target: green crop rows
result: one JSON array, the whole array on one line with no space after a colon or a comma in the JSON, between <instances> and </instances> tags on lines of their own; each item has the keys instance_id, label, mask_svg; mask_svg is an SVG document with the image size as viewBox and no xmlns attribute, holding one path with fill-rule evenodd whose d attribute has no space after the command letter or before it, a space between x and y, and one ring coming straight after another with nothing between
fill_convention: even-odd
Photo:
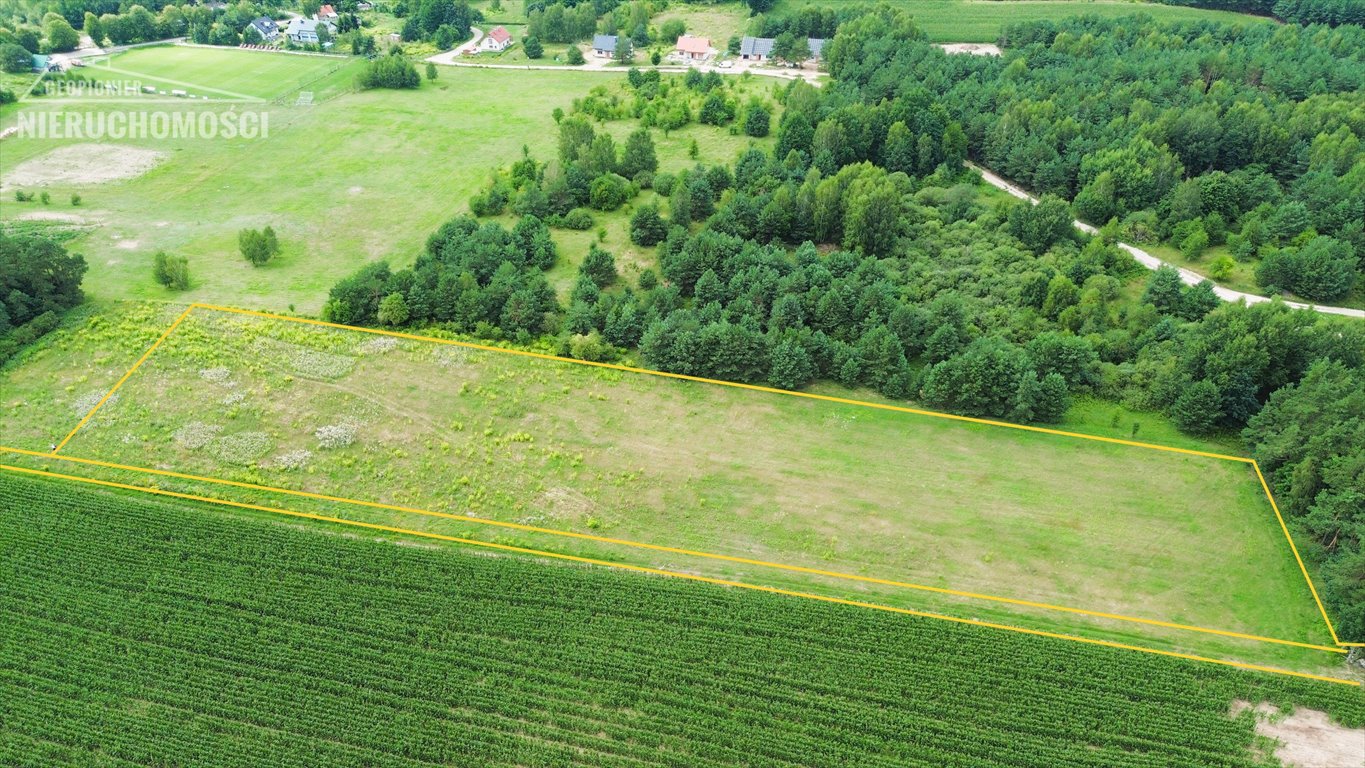
<instances>
[{"instance_id":1,"label":"green crop rows","mask_svg":"<svg viewBox=\"0 0 1365 768\"><path fill-rule=\"evenodd\" d=\"M0 483L0 764L131 766L362 766L483 765L554 766L1252 766L1251 716L1228 717L1233 699L1314 706L1353 726L1365 721L1365 703L1353 688L732 589L512 557L488 557L415 539L400 547L332 526L245 515L5 474Z\"/></svg>"}]
</instances>

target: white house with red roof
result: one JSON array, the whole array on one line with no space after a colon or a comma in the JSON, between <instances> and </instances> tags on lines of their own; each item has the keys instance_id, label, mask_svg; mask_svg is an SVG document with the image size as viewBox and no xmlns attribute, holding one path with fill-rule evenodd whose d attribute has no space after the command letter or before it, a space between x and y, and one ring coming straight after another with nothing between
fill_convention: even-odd
<instances>
[{"instance_id":1,"label":"white house with red roof","mask_svg":"<svg viewBox=\"0 0 1365 768\"><path fill-rule=\"evenodd\" d=\"M684 59L692 61L702 61L714 54L708 38L684 35L677 38L675 49L676 54Z\"/></svg>"},{"instance_id":2,"label":"white house with red roof","mask_svg":"<svg viewBox=\"0 0 1365 768\"><path fill-rule=\"evenodd\" d=\"M333 19L338 19L338 14L332 5L328 4L325 4L320 6L318 13L313 17L318 20Z\"/></svg>"},{"instance_id":3,"label":"white house with red roof","mask_svg":"<svg viewBox=\"0 0 1365 768\"><path fill-rule=\"evenodd\" d=\"M498 52L505 50L511 45L513 41L509 32L503 26L499 26L492 29L483 39L480 43L480 49L485 51Z\"/></svg>"}]
</instances>

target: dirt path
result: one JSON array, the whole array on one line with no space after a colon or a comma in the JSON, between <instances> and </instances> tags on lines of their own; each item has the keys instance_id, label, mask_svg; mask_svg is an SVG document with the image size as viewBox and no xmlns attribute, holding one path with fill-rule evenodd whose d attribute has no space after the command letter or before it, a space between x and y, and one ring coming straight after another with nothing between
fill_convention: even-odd
<instances>
[{"instance_id":1,"label":"dirt path","mask_svg":"<svg viewBox=\"0 0 1365 768\"><path fill-rule=\"evenodd\" d=\"M1209 278L1185 268L1176 267L1145 251L1120 241L1116 246L1130 254L1140 264L1150 270L1155 270L1163 266L1170 266L1177 269L1183 282L1187 285L1195 285ZM978 165L966 163L979 172L987 183L1016 197L1036 204L1039 200L1021 188L1006 181L1001 177ZM1365 319L1365 310L1311 304L1293 301L1284 301L1287 306L1300 309L1310 309L1318 312ZM1235 291L1215 284L1213 290L1220 299L1230 302L1245 301L1248 305L1270 301L1269 297ZM1098 229L1077 219L1073 224L1077 229L1092 235L1098 234Z\"/></svg>"}]
</instances>

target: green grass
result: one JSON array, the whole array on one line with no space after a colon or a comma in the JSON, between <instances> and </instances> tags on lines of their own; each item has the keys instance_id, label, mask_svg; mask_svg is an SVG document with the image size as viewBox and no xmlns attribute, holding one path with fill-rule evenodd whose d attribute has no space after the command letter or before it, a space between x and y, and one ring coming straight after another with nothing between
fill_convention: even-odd
<instances>
[{"instance_id":1,"label":"green grass","mask_svg":"<svg viewBox=\"0 0 1365 768\"><path fill-rule=\"evenodd\" d=\"M1260 748L1251 714L1229 715L1235 700L1318 709L1346 727L1365 722L1359 691L1345 686L1238 671L1211 665L767 594L513 557L488 557L413 536L378 542L364 530L115 493L6 474L0 478L0 608L7 619L0 643L0 701L7 702L0 761L8 765L368 765L398 768L438 765L520 766L589 765L601 768L852 765L881 768L915 765L1109 766L1210 765L1253 768Z\"/></svg>"},{"instance_id":2,"label":"green grass","mask_svg":"<svg viewBox=\"0 0 1365 768\"><path fill-rule=\"evenodd\" d=\"M891 0L890 4L912 14L916 25L935 42L994 42L1005 25L1030 21L1062 18L1073 15L1090 14L1111 18L1146 12L1157 19L1170 21L1205 19L1235 22L1259 19L1247 15L1221 11L1213 11L1143 2L1112 2L1108 0ZM773 13L784 13L808 5L835 7L863 4L863 0L780 0Z\"/></svg>"},{"instance_id":3,"label":"green grass","mask_svg":"<svg viewBox=\"0 0 1365 768\"><path fill-rule=\"evenodd\" d=\"M410 264L430 232L448 218L467 209L467 198L486 182L490 168L515 160L524 144L540 159L551 159L556 144L552 107L568 107L573 97L613 76L596 73L539 73L443 68L440 79L414 92L376 91L349 94L309 107L265 105L270 131L267 139L130 141L125 144L164 151L163 163L139 178L103 185L47 186L56 201L81 193L83 207L62 209L99 228L70 244L91 264L84 287L94 298L207 301L278 310L318 311L331 285L367 262L385 258L397 265ZM278 260L255 270L237 252L236 231L271 224L278 231L284 249ZM188 257L193 287L176 295L153 282L150 265L157 249ZM17 138L5 140L0 175L59 146L83 142ZM32 216L38 205L0 201L0 219ZM106 144L90 150L115 158L120 145ZM221 52L184 48L195 56ZM267 58L312 60L265 53Z\"/></svg>"},{"instance_id":4,"label":"green grass","mask_svg":"<svg viewBox=\"0 0 1365 768\"><path fill-rule=\"evenodd\" d=\"M1327 642L1326 631L1253 473L1243 464L945 420L419 343L376 345L372 336L200 311L190 317L67 448L68 454L472 516L1306 642ZM1220 656L1314 669L1330 668L1335 656L1059 614L634 549L569 542L592 555L741 579ZM118 315L54 336L46 346L8 368L4 381L11 443L41 451L75 425L85 405L169 319L170 309L128 323ZM563 550L565 540L400 512L349 510L369 521ZM353 446L322 449L315 431L339 423L355 429ZM287 469L281 457L308 450L303 468ZM273 504L306 502L265 494L253 499ZM188 490L221 494L226 489L190 483ZM56 462L59 472L90 469ZM189 436L207 429L203 447ZM115 473L125 483L147 479ZM243 456L242 439L257 446Z\"/></svg>"},{"instance_id":5,"label":"green grass","mask_svg":"<svg viewBox=\"0 0 1365 768\"><path fill-rule=\"evenodd\" d=\"M305 88L311 83L354 61L338 56L315 56L239 49L179 46L156 46L136 49L94 60L79 73L96 80L123 81L133 80L168 92L173 89L186 90L189 94L212 99L233 98L276 99Z\"/></svg>"}]
</instances>

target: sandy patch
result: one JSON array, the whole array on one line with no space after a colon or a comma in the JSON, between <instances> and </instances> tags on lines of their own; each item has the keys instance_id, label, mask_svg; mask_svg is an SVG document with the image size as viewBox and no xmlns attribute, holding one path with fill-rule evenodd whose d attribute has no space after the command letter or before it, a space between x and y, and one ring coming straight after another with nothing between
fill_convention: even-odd
<instances>
[{"instance_id":1,"label":"sandy patch","mask_svg":"<svg viewBox=\"0 0 1365 768\"><path fill-rule=\"evenodd\" d=\"M84 217L77 214L59 212L55 211L34 211L22 214L16 218L21 220L50 221L75 224L83 224L87 222Z\"/></svg>"},{"instance_id":2,"label":"sandy patch","mask_svg":"<svg viewBox=\"0 0 1365 768\"><path fill-rule=\"evenodd\" d=\"M167 153L133 147L95 144L77 144L54 149L40 156L23 162L7 173L0 185L0 190L55 185L90 185L127 180L144 174L164 159Z\"/></svg>"},{"instance_id":3,"label":"sandy patch","mask_svg":"<svg viewBox=\"0 0 1365 768\"><path fill-rule=\"evenodd\" d=\"M361 193L365 190L360 186L353 186L348 189L348 193L353 196Z\"/></svg>"},{"instance_id":4,"label":"sandy patch","mask_svg":"<svg viewBox=\"0 0 1365 768\"><path fill-rule=\"evenodd\" d=\"M1234 717L1249 709L1253 709L1256 716L1256 731L1259 735L1276 740L1279 744L1275 750L1275 756L1286 768L1343 768L1365 764L1365 728L1350 729L1332 722L1325 712L1299 707L1291 715L1283 716L1277 708L1265 702L1254 707L1247 701L1239 700L1234 702L1229 713Z\"/></svg>"},{"instance_id":5,"label":"sandy patch","mask_svg":"<svg viewBox=\"0 0 1365 768\"><path fill-rule=\"evenodd\" d=\"M980 55L999 56L1003 53L998 46L991 44L967 43L938 44L947 54L961 54Z\"/></svg>"},{"instance_id":6,"label":"sandy patch","mask_svg":"<svg viewBox=\"0 0 1365 768\"><path fill-rule=\"evenodd\" d=\"M136 249L139 245L139 241L135 239L131 239L127 240L119 240L114 247L121 249L130 250Z\"/></svg>"}]
</instances>

